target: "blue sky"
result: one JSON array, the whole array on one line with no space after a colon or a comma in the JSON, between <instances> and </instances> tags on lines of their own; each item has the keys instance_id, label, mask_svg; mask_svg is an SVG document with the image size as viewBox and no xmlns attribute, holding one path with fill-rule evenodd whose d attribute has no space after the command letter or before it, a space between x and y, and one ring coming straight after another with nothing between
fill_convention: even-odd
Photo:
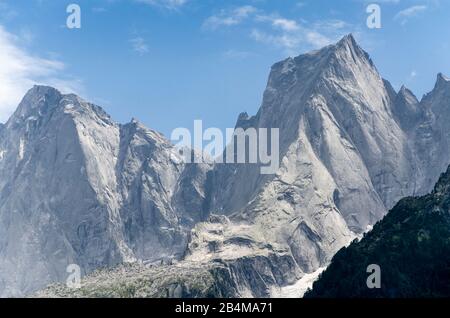
<instances>
[{"instance_id":1,"label":"blue sky","mask_svg":"<svg viewBox=\"0 0 450 318\"><path fill-rule=\"evenodd\" d=\"M233 127L239 113L243 111L254 114L259 108L271 65L284 58L297 55L333 42L351 31L363 47L369 52L383 77L389 79L397 89L403 84L412 89L418 97L432 89L438 72L450 75L450 0L386 0L376 1L354 0L129 0L22 0L16 1L0 0L0 121L5 121L14 109L24 92L35 82L53 85L65 91L73 91L100 105L118 121L124 123L135 117L150 127L169 135L174 128L183 127L192 128L194 119L202 119L205 126L222 128ZM369 29L366 25L366 6L371 3L378 3L381 7L382 29ZM66 6L76 2L81 8L81 29L71 30L66 27Z\"/></svg>"}]
</instances>

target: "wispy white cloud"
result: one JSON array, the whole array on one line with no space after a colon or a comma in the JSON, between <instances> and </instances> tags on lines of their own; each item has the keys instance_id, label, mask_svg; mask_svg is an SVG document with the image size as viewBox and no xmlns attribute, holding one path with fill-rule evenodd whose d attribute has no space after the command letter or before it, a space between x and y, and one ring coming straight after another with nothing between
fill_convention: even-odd
<instances>
[{"instance_id":1,"label":"wispy white cloud","mask_svg":"<svg viewBox=\"0 0 450 318\"><path fill-rule=\"evenodd\" d=\"M132 49L140 55L144 55L148 53L149 51L149 47L145 39L141 37L135 37L130 40L130 42L132 45Z\"/></svg>"},{"instance_id":2,"label":"wispy white cloud","mask_svg":"<svg viewBox=\"0 0 450 318\"><path fill-rule=\"evenodd\" d=\"M266 44L279 49L290 55L298 54L303 49L318 48L324 46L333 42L346 33L349 33L350 25L343 21L339 20L324 20L312 23L287 18L276 13L268 13L253 6L244 6L226 10L222 10L217 14L210 17L204 22L203 27L208 30L213 31L219 28L228 28L238 26L242 26L241 30L249 32L250 38L257 42Z\"/></svg>"},{"instance_id":3,"label":"wispy white cloud","mask_svg":"<svg viewBox=\"0 0 450 318\"><path fill-rule=\"evenodd\" d=\"M285 18L275 15L269 16L271 15L258 15L256 18L257 21L262 22L267 22L271 24L275 29L281 29L279 30L290 32L299 30L300 28L299 24L294 20L289 19Z\"/></svg>"},{"instance_id":4,"label":"wispy white cloud","mask_svg":"<svg viewBox=\"0 0 450 318\"><path fill-rule=\"evenodd\" d=\"M254 40L258 42L276 46L286 49L288 51L295 49L296 47L300 45L301 41L299 37L286 34L275 35L271 33L257 29L253 29L251 32L251 36Z\"/></svg>"},{"instance_id":5,"label":"wispy white cloud","mask_svg":"<svg viewBox=\"0 0 450 318\"><path fill-rule=\"evenodd\" d=\"M223 58L227 59L238 60L242 60L250 57L255 56L255 53L247 51L242 51L233 49L229 49L231 50L228 50L222 54Z\"/></svg>"},{"instance_id":6,"label":"wispy white cloud","mask_svg":"<svg viewBox=\"0 0 450 318\"><path fill-rule=\"evenodd\" d=\"M380 4L399 4L401 0L379 0L375 1L371 0L358 0L358 1L366 3L375 3L373 2Z\"/></svg>"},{"instance_id":7,"label":"wispy white cloud","mask_svg":"<svg viewBox=\"0 0 450 318\"><path fill-rule=\"evenodd\" d=\"M188 0L136 0L134 1L150 5L164 8L169 9L177 9L183 6L187 3L188 3Z\"/></svg>"},{"instance_id":8,"label":"wispy white cloud","mask_svg":"<svg viewBox=\"0 0 450 318\"><path fill-rule=\"evenodd\" d=\"M231 10L221 10L218 14L210 16L203 24L203 28L213 30L223 26L232 26L240 24L248 18L253 14L257 12L257 10L254 6L246 5L248 6L243 6L235 8Z\"/></svg>"},{"instance_id":9,"label":"wispy white cloud","mask_svg":"<svg viewBox=\"0 0 450 318\"><path fill-rule=\"evenodd\" d=\"M262 31L258 29L252 29L251 36L255 41L266 44L283 49L288 55L294 55L298 54L302 47L306 46L314 48L319 48L327 45L333 42L333 40L317 31L307 29L303 29L298 32L292 33L286 33L286 32L278 34L271 33L266 31Z\"/></svg>"},{"instance_id":10,"label":"wispy white cloud","mask_svg":"<svg viewBox=\"0 0 450 318\"><path fill-rule=\"evenodd\" d=\"M18 104L25 93L29 89L35 84L44 84L54 86L64 92L69 92L80 93L83 89L82 82L78 79L67 77L64 73L66 67L63 63L55 59L42 58L34 55L20 45L24 43L23 39L8 32L0 24L0 121L6 121Z\"/></svg>"},{"instance_id":11,"label":"wispy white cloud","mask_svg":"<svg viewBox=\"0 0 450 318\"><path fill-rule=\"evenodd\" d=\"M13 18L17 16L18 15L17 11L12 8L6 1L0 0L0 18L8 20Z\"/></svg>"},{"instance_id":12,"label":"wispy white cloud","mask_svg":"<svg viewBox=\"0 0 450 318\"><path fill-rule=\"evenodd\" d=\"M425 5L415 5L401 11L396 14L394 18L396 20L400 20L402 24L405 24L408 20L409 18L414 17L427 10L429 8Z\"/></svg>"},{"instance_id":13,"label":"wispy white cloud","mask_svg":"<svg viewBox=\"0 0 450 318\"><path fill-rule=\"evenodd\" d=\"M280 48L290 55L295 55L306 49L316 49L330 44L334 42L344 35L350 32L351 28L349 24L339 20L325 20L308 24L299 22L293 23L285 23L279 24L271 22L271 28L265 28L256 27L251 30L251 37L256 41ZM284 21L282 20L273 20L276 21Z\"/></svg>"}]
</instances>

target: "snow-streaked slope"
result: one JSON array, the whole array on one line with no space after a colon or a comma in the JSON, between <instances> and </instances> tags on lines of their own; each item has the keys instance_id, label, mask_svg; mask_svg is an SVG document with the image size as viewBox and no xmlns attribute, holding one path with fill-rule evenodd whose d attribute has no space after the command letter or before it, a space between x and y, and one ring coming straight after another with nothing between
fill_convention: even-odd
<instances>
[{"instance_id":1,"label":"snow-streaked slope","mask_svg":"<svg viewBox=\"0 0 450 318\"><path fill-rule=\"evenodd\" d=\"M323 267L310 274L306 274L299 280L295 284L287 286L281 287L276 286L272 287L271 296L274 298L302 298L304 294L305 294L307 290L312 288L313 284L318 278L321 273L326 269Z\"/></svg>"}]
</instances>

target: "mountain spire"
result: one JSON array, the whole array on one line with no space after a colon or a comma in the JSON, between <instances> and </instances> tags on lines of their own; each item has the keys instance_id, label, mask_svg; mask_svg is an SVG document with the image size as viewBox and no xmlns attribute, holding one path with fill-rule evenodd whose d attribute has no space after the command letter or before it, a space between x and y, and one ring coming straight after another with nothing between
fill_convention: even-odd
<instances>
[{"instance_id":1,"label":"mountain spire","mask_svg":"<svg viewBox=\"0 0 450 318\"><path fill-rule=\"evenodd\" d=\"M22 118L30 116L36 113L43 113L47 111L51 108L57 107L62 96L61 92L54 88L49 86L35 85L26 94L20 103L12 118Z\"/></svg>"},{"instance_id":2,"label":"mountain spire","mask_svg":"<svg viewBox=\"0 0 450 318\"><path fill-rule=\"evenodd\" d=\"M450 87L450 78L446 77L444 74L440 73L438 73L436 83L435 88L438 88L436 89L443 87Z\"/></svg>"}]
</instances>

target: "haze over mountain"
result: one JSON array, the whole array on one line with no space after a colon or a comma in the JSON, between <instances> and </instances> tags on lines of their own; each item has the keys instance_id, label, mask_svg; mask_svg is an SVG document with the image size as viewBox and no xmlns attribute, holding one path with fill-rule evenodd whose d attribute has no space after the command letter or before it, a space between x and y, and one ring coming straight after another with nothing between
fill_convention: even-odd
<instances>
[{"instance_id":1,"label":"haze over mountain","mask_svg":"<svg viewBox=\"0 0 450 318\"><path fill-rule=\"evenodd\" d=\"M277 63L272 68L261 108L255 116L240 115L236 127L280 128L280 168L275 175L261 175L259 165L239 164L196 165L183 163L178 152L164 137L134 121L126 125L118 125L101 109L73 95L63 95L50 87L35 87L27 94L14 115L0 130L0 232L5 234L0 237L0 295L7 296L28 294L52 282L65 280L67 264L77 263L87 274L100 267L135 261L149 262L174 259L179 261L174 265L165 265L156 270L172 274L175 279L153 282L165 296L191 296L190 279L201 279L213 292L194 296L229 295L268 297L326 266L338 250L372 227L402 197L428 193L450 162L449 127L445 125L450 101L450 80L439 74L435 89L420 101L405 87L397 93L379 74L370 58L349 35L334 45ZM119 270L103 287L106 295L119 295L108 289L121 279ZM91 296L102 294L89 288L79 291ZM68 292L50 289L48 296ZM137 295L162 296L154 291ZM203 271L188 270L203 267Z\"/></svg>"}]
</instances>

